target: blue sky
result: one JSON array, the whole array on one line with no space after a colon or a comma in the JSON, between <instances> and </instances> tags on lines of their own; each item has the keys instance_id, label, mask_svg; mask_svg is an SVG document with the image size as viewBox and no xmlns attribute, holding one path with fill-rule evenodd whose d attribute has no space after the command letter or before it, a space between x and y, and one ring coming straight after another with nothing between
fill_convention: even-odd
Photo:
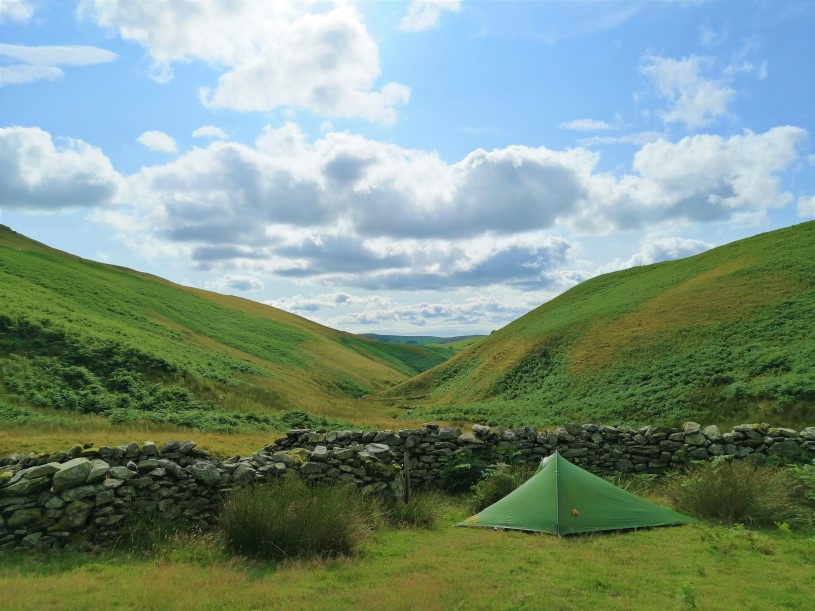
<instances>
[{"instance_id":1,"label":"blue sky","mask_svg":"<svg viewBox=\"0 0 815 611\"><path fill-rule=\"evenodd\" d=\"M586 279L608 271L691 255L723 243L815 218L815 1L485 2L244 2L3 0L0 6L0 224L77 255L151 272L176 282L258 300L346 331L415 334L487 333Z\"/></svg>"}]
</instances>

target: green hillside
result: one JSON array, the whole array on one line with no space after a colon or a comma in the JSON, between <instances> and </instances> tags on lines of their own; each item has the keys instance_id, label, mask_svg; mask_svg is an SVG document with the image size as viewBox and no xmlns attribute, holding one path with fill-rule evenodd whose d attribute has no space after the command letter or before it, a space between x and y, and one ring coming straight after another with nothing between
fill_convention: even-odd
<instances>
[{"instance_id":1,"label":"green hillside","mask_svg":"<svg viewBox=\"0 0 815 611\"><path fill-rule=\"evenodd\" d=\"M567 421L615 423L671 423L692 417L704 422L757 420L791 424L810 422L815 414L815 221L722 246L686 259L634 268L597 277L581 284L531 312L448 361L389 392L388 396L416 417L543 425Z\"/></svg>"},{"instance_id":2,"label":"green hillside","mask_svg":"<svg viewBox=\"0 0 815 611\"><path fill-rule=\"evenodd\" d=\"M302 318L255 302L181 286L147 274L84 260L47 247L0 225L0 418L37 419L36 407L105 415L118 422L150 420L214 430L295 426L322 422L301 412L352 414L360 397L386 389L447 359L451 352L447 349L382 343L327 328ZM289 412L287 421L276 420Z\"/></svg>"}]
</instances>

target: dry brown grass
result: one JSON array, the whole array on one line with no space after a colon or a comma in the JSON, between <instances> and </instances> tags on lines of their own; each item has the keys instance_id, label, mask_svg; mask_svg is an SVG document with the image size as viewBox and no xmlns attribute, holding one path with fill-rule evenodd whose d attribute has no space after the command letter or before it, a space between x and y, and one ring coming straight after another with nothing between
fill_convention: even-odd
<instances>
[{"instance_id":1,"label":"dry brown grass","mask_svg":"<svg viewBox=\"0 0 815 611\"><path fill-rule=\"evenodd\" d=\"M801 290L801 285L779 275L763 274L759 280L754 275L743 275L736 273L747 264L747 260L738 260L717 267L666 290L628 314L614 320L600 320L590 326L570 350L570 372L578 374L590 372L617 361L621 353L645 347L682 329L696 329L723 320L736 320L748 313L787 295L792 295Z\"/></svg>"}]
</instances>

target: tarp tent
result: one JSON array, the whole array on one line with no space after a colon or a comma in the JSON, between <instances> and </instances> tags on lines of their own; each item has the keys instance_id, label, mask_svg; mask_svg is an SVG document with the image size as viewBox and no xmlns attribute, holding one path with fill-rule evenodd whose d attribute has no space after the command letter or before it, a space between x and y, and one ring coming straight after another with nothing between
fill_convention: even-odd
<instances>
[{"instance_id":1,"label":"tarp tent","mask_svg":"<svg viewBox=\"0 0 815 611\"><path fill-rule=\"evenodd\" d=\"M609 530L614 530L693 523L697 520L638 497L571 463L556 452L545 460L535 475L507 496L456 526L471 526L543 532L560 535Z\"/></svg>"}]
</instances>

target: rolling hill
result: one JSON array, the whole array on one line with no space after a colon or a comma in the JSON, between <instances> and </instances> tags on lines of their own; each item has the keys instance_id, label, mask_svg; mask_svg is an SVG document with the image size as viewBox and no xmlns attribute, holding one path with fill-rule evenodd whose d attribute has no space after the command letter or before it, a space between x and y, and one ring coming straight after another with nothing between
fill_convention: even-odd
<instances>
[{"instance_id":1,"label":"rolling hill","mask_svg":"<svg viewBox=\"0 0 815 611\"><path fill-rule=\"evenodd\" d=\"M154 421L211 430L318 425L326 422L315 414L354 413L361 397L384 390L449 358L453 349L383 343L335 330L260 303L186 287L144 273L85 260L51 248L0 226L0 406L8 418L37 419L36 408L105 415L115 422Z\"/></svg>"},{"instance_id":2,"label":"rolling hill","mask_svg":"<svg viewBox=\"0 0 815 611\"><path fill-rule=\"evenodd\" d=\"M756 420L789 425L811 423L815 414L815 221L806 223L721 246L690 258L629 269L590 279L543 305L442 364L385 393L397 405L411 409L411 417L521 424L558 424L565 421L615 423L673 423L694 417L705 423Z\"/></svg>"}]
</instances>

